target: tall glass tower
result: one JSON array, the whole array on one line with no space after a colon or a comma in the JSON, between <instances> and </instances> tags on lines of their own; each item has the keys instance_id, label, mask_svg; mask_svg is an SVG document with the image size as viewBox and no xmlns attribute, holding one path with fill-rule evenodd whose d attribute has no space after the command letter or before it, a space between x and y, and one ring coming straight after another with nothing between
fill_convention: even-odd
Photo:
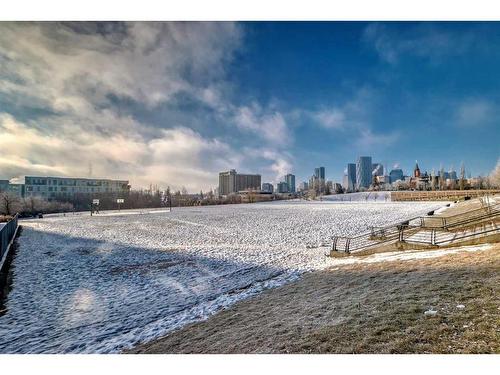
<instances>
[{"instance_id":1,"label":"tall glass tower","mask_svg":"<svg viewBox=\"0 0 500 375\"><path fill-rule=\"evenodd\" d=\"M325 167L317 167L319 168L315 168L315 177L319 179L325 180Z\"/></svg>"},{"instance_id":2,"label":"tall glass tower","mask_svg":"<svg viewBox=\"0 0 500 375\"><path fill-rule=\"evenodd\" d=\"M351 192L355 190L356 188L356 164L352 163L348 163L350 164L347 164L347 175L346 173L347 178L346 189Z\"/></svg>"},{"instance_id":3,"label":"tall glass tower","mask_svg":"<svg viewBox=\"0 0 500 375\"><path fill-rule=\"evenodd\" d=\"M288 192L295 193L296 189L295 184L295 175L291 174L287 174L284 178L288 186Z\"/></svg>"},{"instance_id":4,"label":"tall glass tower","mask_svg":"<svg viewBox=\"0 0 500 375\"><path fill-rule=\"evenodd\" d=\"M372 158L369 156L362 156L358 158L356 166L356 186L358 190L365 188L369 188L372 181Z\"/></svg>"}]
</instances>

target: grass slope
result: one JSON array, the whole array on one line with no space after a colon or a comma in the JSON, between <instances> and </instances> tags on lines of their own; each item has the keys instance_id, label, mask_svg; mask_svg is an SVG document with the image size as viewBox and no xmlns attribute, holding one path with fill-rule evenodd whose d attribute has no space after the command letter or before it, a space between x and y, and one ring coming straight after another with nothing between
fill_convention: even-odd
<instances>
[{"instance_id":1,"label":"grass slope","mask_svg":"<svg viewBox=\"0 0 500 375\"><path fill-rule=\"evenodd\" d=\"M344 265L335 269L307 274L299 281L264 293L254 298L243 301L203 322L192 324L159 340L136 347L133 353L500 353L500 247L498 243L488 250L458 253L429 259L425 259ZM435 316L425 316L424 311L431 309L438 311ZM462 310L456 305L465 305Z\"/></svg>"}]
</instances>

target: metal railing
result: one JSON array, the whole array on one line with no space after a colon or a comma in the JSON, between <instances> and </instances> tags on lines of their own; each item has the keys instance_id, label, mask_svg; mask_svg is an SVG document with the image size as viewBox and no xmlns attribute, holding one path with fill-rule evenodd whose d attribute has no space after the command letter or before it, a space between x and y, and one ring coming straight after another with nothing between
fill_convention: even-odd
<instances>
[{"instance_id":1,"label":"metal railing","mask_svg":"<svg viewBox=\"0 0 500 375\"><path fill-rule=\"evenodd\" d=\"M361 250L372 246L386 243L398 240L399 236L400 227L413 225L413 226L420 222L420 217L415 217L402 222L382 227L371 227L369 231L355 236L332 236L332 250L336 251L340 251L348 253L352 251Z\"/></svg>"},{"instance_id":2,"label":"metal railing","mask_svg":"<svg viewBox=\"0 0 500 375\"><path fill-rule=\"evenodd\" d=\"M16 214L12 219L0 228L0 267L3 260L15 235L17 231L18 223L18 215Z\"/></svg>"},{"instance_id":3,"label":"metal railing","mask_svg":"<svg viewBox=\"0 0 500 375\"><path fill-rule=\"evenodd\" d=\"M433 216L421 217L421 221L420 226L423 228L436 229L449 230L482 220L488 220L500 216L500 204L496 204L490 206L484 207L469 211L468 212L446 217L442 216Z\"/></svg>"},{"instance_id":4,"label":"metal railing","mask_svg":"<svg viewBox=\"0 0 500 375\"><path fill-rule=\"evenodd\" d=\"M410 231L411 228L406 228L401 231L400 237L400 241L403 242L420 244L431 245L440 245L449 244L459 240L465 239L480 235L487 235L496 233L500 233L500 228L494 223L486 224L455 232L445 232L434 229L426 230Z\"/></svg>"},{"instance_id":5,"label":"metal railing","mask_svg":"<svg viewBox=\"0 0 500 375\"><path fill-rule=\"evenodd\" d=\"M431 216L421 217L423 216L415 217L403 222L383 227L371 227L370 231L354 236L336 236L332 237L332 251L349 253L366 249L370 247L396 241L426 244L431 245L437 245L470 237L482 234L491 234L496 231L500 232L500 228L496 226L495 222L500 216L500 204L495 204L467 212L446 217ZM476 230L479 226L480 230Z\"/></svg>"}]
</instances>

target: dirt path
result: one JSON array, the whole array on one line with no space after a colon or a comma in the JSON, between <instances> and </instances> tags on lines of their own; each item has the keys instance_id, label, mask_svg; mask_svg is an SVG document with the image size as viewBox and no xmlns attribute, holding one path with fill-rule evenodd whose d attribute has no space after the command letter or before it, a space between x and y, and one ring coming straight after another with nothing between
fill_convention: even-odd
<instances>
[{"instance_id":1,"label":"dirt path","mask_svg":"<svg viewBox=\"0 0 500 375\"><path fill-rule=\"evenodd\" d=\"M369 263L347 264L332 270L310 273L297 282L265 292L257 297L243 301L203 322L192 324L159 340L136 347L131 353L500 353L500 243L487 250L449 254L438 257L412 260L398 260ZM437 311L435 315L424 315L427 310Z\"/></svg>"}]
</instances>

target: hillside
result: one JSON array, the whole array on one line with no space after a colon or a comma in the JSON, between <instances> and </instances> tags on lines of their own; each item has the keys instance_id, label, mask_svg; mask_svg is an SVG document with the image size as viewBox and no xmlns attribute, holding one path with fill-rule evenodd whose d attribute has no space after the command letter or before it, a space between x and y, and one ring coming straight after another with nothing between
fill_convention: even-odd
<instances>
[{"instance_id":1,"label":"hillside","mask_svg":"<svg viewBox=\"0 0 500 375\"><path fill-rule=\"evenodd\" d=\"M500 307L498 297L500 293L500 246L488 244L465 248L371 255L360 260L347 259L337 267L308 274L298 281L276 289L269 290L253 298L243 301L203 322L192 324L159 340L138 347L131 352L142 353L500 353ZM435 315L425 314L429 310L436 311Z\"/></svg>"}]
</instances>

